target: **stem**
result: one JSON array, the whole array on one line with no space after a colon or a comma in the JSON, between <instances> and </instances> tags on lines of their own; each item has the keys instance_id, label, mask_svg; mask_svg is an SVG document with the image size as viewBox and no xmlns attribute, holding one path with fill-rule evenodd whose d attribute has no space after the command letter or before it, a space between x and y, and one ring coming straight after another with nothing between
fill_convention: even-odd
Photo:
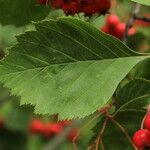
<instances>
[{"instance_id":1,"label":"stem","mask_svg":"<svg viewBox=\"0 0 150 150\"><path fill-rule=\"evenodd\" d=\"M108 122L109 118L106 118L103 124L102 129L101 129L99 134L96 139L96 145L95 143L96 149L94 150L98 150L99 148L99 144L101 141L102 134L104 133L106 126ZM104 150L104 147L103 148Z\"/></svg>"},{"instance_id":2,"label":"stem","mask_svg":"<svg viewBox=\"0 0 150 150\"><path fill-rule=\"evenodd\" d=\"M136 16L137 16L140 10L141 6L140 4L136 3L134 9L133 14L132 12L132 17L131 17L126 25L126 28L124 34L124 40L123 40L125 44L127 41L128 37L128 33L129 29L133 26L133 24L136 19L135 15Z\"/></svg>"},{"instance_id":3,"label":"stem","mask_svg":"<svg viewBox=\"0 0 150 150\"><path fill-rule=\"evenodd\" d=\"M135 150L138 150L132 140L127 132L124 127L117 122L114 118L110 118L113 123L123 132L131 144Z\"/></svg>"},{"instance_id":4,"label":"stem","mask_svg":"<svg viewBox=\"0 0 150 150\"><path fill-rule=\"evenodd\" d=\"M75 142L73 142L73 146L74 150L78 150L77 146Z\"/></svg>"},{"instance_id":5,"label":"stem","mask_svg":"<svg viewBox=\"0 0 150 150\"><path fill-rule=\"evenodd\" d=\"M100 141L101 149L101 150L105 150L102 138Z\"/></svg>"},{"instance_id":6,"label":"stem","mask_svg":"<svg viewBox=\"0 0 150 150\"><path fill-rule=\"evenodd\" d=\"M144 127L144 122L146 118L149 113L146 113L146 114L142 120L141 125L141 129L145 128Z\"/></svg>"}]
</instances>

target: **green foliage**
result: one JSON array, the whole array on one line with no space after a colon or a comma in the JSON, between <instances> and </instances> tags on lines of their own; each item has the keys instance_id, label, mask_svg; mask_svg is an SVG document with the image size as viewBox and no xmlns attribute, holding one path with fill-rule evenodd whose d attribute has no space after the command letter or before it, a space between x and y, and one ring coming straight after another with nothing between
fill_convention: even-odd
<instances>
[{"instance_id":1,"label":"green foliage","mask_svg":"<svg viewBox=\"0 0 150 150\"><path fill-rule=\"evenodd\" d=\"M150 4L149 0L132 0L132 1L145 5L150 6Z\"/></svg>"},{"instance_id":2,"label":"green foliage","mask_svg":"<svg viewBox=\"0 0 150 150\"><path fill-rule=\"evenodd\" d=\"M134 109L138 110L142 109L141 110L145 107L150 103L150 81L142 79L136 79L131 81L127 84L118 92L117 97L116 103L116 107L120 112L123 109Z\"/></svg>"},{"instance_id":3,"label":"green foliage","mask_svg":"<svg viewBox=\"0 0 150 150\"><path fill-rule=\"evenodd\" d=\"M66 14L60 9L52 9L47 5L42 5L38 4L37 0L0 0L0 60L0 74L0 90L0 149L5 150L41 150L47 147L51 149L52 144L56 145L58 150L70 150L77 149L81 150L89 148L90 144L93 144L98 135L102 130L102 141L104 148L100 142L98 150L104 149L109 150L134 150L129 140L138 129L140 129L142 120L146 113L146 109L150 102L150 61L149 57L150 43L150 31L148 23L135 21L136 34L128 37L126 45L117 39L99 31L107 21L107 15L92 14L94 16L87 16L83 13L75 14L74 18L68 17L62 18ZM75 144L71 143L66 136L64 138L62 133L47 138L41 133L31 133L29 129L31 121L36 118L41 120L46 129L46 123L55 122L59 119L72 118L81 118L80 130L80 134ZM146 5L141 7L139 15L149 17L149 8L150 4L149 0L118 0L110 10L110 14L117 14L121 21L125 23L131 17L134 7L132 1ZM109 116L101 111L108 111ZM128 138L123 132L124 130L129 136ZM109 121L104 125L105 118ZM5 59L3 52L6 52ZM33 106L35 111L33 115ZM35 23L31 24L32 20Z\"/></svg>"},{"instance_id":4,"label":"green foliage","mask_svg":"<svg viewBox=\"0 0 150 150\"><path fill-rule=\"evenodd\" d=\"M51 114L60 113L60 118L66 118L83 117L92 113L105 104L111 97L119 83L132 68L134 66L139 62L148 56L141 55L132 51L118 40L99 31L91 25L80 20L69 18L63 18L56 21L48 21L35 23L36 31L27 32L24 34L17 37L19 43L10 49L9 54L3 61L0 68L0 81L4 82L6 86L10 88L13 95L21 96L21 104L30 104L35 105L35 112L41 114Z\"/></svg>"},{"instance_id":5,"label":"green foliage","mask_svg":"<svg viewBox=\"0 0 150 150\"><path fill-rule=\"evenodd\" d=\"M126 150L134 150L134 149L126 136L122 131L123 128L132 139L133 134L140 128L143 118L146 113L146 106L149 104L150 100L150 81L142 79L135 79L126 84L122 89L118 92L116 100L116 112L112 115L114 120L117 121L122 128L122 129L117 125L110 119L107 123L105 127L104 131L102 135L102 139L105 149L112 150L117 150L124 149L126 146ZM103 123L105 119L103 119L94 127L93 132L94 130L95 134L93 138L95 139L103 127ZM111 141L111 144L108 143Z\"/></svg>"},{"instance_id":6,"label":"green foliage","mask_svg":"<svg viewBox=\"0 0 150 150\"><path fill-rule=\"evenodd\" d=\"M4 49L6 46L11 46L17 42L16 38L15 36L19 34L23 33L25 27L15 27L14 25L10 25L4 26L0 25L0 48Z\"/></svg>"},{"instance_id":7,"label":"green foliage","mask_svg":"<svg viewBox=\"0 0 150 150\"><path fill-rule=\"evenodd\" d=\"M29 129L28 128L32 114L31 112L32 109L28 107L25 107L21 106L21 108L17 102L16 103L16 98L12 97L10 97L10 100L4 103L2 107L1 108L0 112L2 117L5 118L5 128L9 129L13 131L21 132L25 132ZM18 102L18 99L17 100Z\"/></svg>"},{"instance_id":8,"label":"green foliage","mask_svg":"<svg viewBox=\"0 0 150 150\"><path fill-rule=\"evenodd\" d=\"M133 78L142 78L150 80L150 67L149 69L150 64L150 60L148 59L145 60L141 62L130 72L130 76Z\"/></svg>"},{"instance_id":9,"label":"green foliage","mask_svg":"<svg viewBox=\"0 0 150 150\"><path fill-rule=\"evenodd\" d=\"M17 26L22 26L26 24L31 23L31 21L36 21L44 19L48 14L50 9L49 7L41 6L37 4L36 0L4 0L0 0L0 23L4 25L9 24L13 24Z\"/></svg>"}]
</instances>

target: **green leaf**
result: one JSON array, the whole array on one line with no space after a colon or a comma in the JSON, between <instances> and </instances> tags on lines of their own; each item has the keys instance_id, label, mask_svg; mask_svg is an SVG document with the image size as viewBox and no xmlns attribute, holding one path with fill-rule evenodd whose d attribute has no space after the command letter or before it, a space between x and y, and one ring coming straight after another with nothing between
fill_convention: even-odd
<instances>
[{"instance_id":1,"label":"green leaf","mask_svg":"<svg viewBox=\"0 0 150 150\"><path fill-rule=\"evenodd\" d=\"M140 3L141 4L150 6L150 1L148 0L131 0L134 2Z\"/></svg>"},{"instance_id":2,"label":"green leaf","mask_svg":"<svg viewBox=\"0 0 150 150\"><path fill-rule=\"evenodd\" d=\"M16 44L17 40L16 39L16 35L20 34L24 32L25 27L16 27L13 25L8 25L4 26L0 25L0 40L1 46L3 46L2 48L4 49L3 47L6 47L11 46L15 44ZM1 56L0 58L1 60Z\"/></svg>"},{"instance_id":3,"label":"green leaf","mask_svg":"<svg viewBox=\"0 0 150 150\"><path fill-rule=\"evenodd\" d=\"M108 102L120 82L126 75L136 64L149 56L144 56L132 51L117 39L105 34L101 32L91 25L83 21L71 18L62 18L57 21L50 20L50 21L35 23L36 31L28 32L18 37L18 44L11 48L8 56L2 61L0 68L0 81L4 82L5 86L9 87L13 95L21 96L21 104L29 104L35 105L35 112L39 114L53 114L60 113L60 118L68 118L83 117L92 113Z\"/></svg>"},{"instance_id":4,"label":"green leaf","mask_svg":"<svg viewBox=\"0 0 150 150\"><path fill-rule=\"evenodd\" d=\"M142 78L150 80L150 66L149 68L150 64L150 59L147 59L141 62L137 65L136 64L136 68L135 66L134 69L130 72L130 76L133 78L136 78L134 77L138 78Z\"/></svg>"},{"instance_id":5,"label":"green leaf","mask_svg":"<svg viewBox=\"0 0 150 150\"><path fill-rule=\"evenodd\" d=\"M123 87L118 93L116 103L116 108L120 110L117 110L117 112L124 109L132 109L141 110L145 107L150 103L150 81L148 80L140 79L136 79L131 81Z\"/></svg>"},{"instance_id":6,"label":"green leaf","mask_svg":"<svg viewBox=\"0 0 150 150\"><path fill-rule=\"evenodd\" d=\"M5 128L7 128L9 130L20 132L24 132L28 130L29 122L30 122L32 109L28 107L24 107L22 106L20 107L15 101L18 100L18 99L10 97L9 99L12 100L7 102L6 102L1 106L0 113L4 119L5 121ZM12 101L13 99L14 101Z\"/></svg>"},{"instance_id":7,"label":"green leaf","mask_svg":"<svg viewBox=\"0 0 150 150\"><path fill-rule=\"evenodd\" d=\"M4 25L9 24L13 24L17 26L21 26L30 23L32 21L36 21L44 19L48 14L50 9L49 7L41 6L39 4L38 5L36 0L4 0L0 0L0 23Z\"/></svg>"}]
</instances>

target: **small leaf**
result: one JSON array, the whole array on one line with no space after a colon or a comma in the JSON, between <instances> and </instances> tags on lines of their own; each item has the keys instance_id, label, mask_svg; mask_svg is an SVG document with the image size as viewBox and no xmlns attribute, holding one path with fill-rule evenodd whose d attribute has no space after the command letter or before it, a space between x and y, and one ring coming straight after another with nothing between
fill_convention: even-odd
<instances>
[{"instance_id":1,"label":"small leaf","mask_svg":"<svg viewBox=\"0 0 150 150\"><path fill-rule=\"evenodd\" d=\"M148 80L140 79L136 79L131 81L123 87L118 93L116 103L116 108L120 110L119 111L123 109L132 109L141 110L145 107L150 103L150 81Z\"/></svg>"},{"instance_id":2,"label":"small leaf","mask_svg":"<svg viewBox=\"0 0 150 150\"><path fill-rule=\"evenodd\" d=\"M150 66L149 68L150 64L150 59L147 59L141 62L137 65L136 64L136 68L135 66L134 69L130 72L130 76L133 78L143 78L149 80L150 80Z\"/></svg>"},{"instance_id":3,"label":"small leaf","mask_svg":"<svg viewBox=\"0 0 150 150\"><path fill-rule=\"evenodd\" d=\"M117 39L105 34L101 32L91 25L80 20L71 18L62 18L57 21L53 21L53 20L35 23L36 31L28 32L18 37L18 44L11 48L8 56L2 61L0 68L0 81L4 82L5 86L9 87L13 95L21 96L21 104L29 104L35 105L35 112L41 114L51 114L60 113L60 118L67 118L84 117L94 112L108 102L116 89L119 83L136 64L149 56L139 54L132 51Z\"/></svg>"}]
</instances>

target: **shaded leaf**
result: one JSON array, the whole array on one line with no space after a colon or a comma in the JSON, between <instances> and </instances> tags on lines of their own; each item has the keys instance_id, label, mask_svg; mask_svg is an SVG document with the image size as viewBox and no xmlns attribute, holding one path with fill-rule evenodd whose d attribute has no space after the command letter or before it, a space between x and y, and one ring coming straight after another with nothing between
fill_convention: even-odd
<instances>
[{"instance_id":1,"label":"shaded leaf","mask_svg":"<svg viewBox=\"0 0 150 150\"><path fill-rule=\"evenodd\" d=\"M119 111L123 109L135 109L140 110L141 108L141 110L145 107L150 103L150 81L148 80L140 79L136 79L131 81L123 87L118 93L116 103L116 108L120 110Z\"/></svg>"}]
</instances>

